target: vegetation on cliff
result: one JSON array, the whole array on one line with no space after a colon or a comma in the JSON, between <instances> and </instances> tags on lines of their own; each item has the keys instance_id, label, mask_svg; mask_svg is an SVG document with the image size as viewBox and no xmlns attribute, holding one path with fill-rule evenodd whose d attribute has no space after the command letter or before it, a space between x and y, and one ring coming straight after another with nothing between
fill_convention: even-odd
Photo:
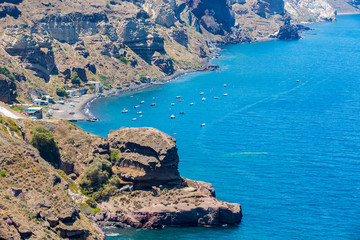
<instances>
[{"instance_id":1,"label":"vegetation on cliff","mask_svg":"<svg viewBox=\"0 0 360 240\"><path fill-rule=\"evenodd\" d=\"M50 163L51 164L56 168L60 168L60 156L59 149L56 143L54 138L54 134L51 131L40 125L34 127L31 131L32 136L31 140L31 144L36 148L39 150L40 156Z\"/></svg>"},{"instance_id":2,"label":"vegetation on cliff","mask_svg":"<svg viewBox=\"0 0 360 240\"><path fill-rule=\"evenodd\" d=\"M84 193L89 196L93 198L95 201L99 201L104 200L109 197L117 195L120 193L119 189L121 185L121 180L117 175L113 175L112 168L112 164L108 161L104 159L95 158L92 163L87 166L83 174L80 179L79 184L82 188Z\"/></svg>"}]
</instances>

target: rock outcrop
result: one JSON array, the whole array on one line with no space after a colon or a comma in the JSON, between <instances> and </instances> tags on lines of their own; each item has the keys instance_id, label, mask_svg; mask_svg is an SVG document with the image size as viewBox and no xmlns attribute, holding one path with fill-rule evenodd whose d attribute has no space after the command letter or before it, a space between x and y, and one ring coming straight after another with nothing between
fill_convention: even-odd
<instances>
[{"instance_id":1,"label":"rock outcrop","mask_svg":"<svg viewBox=\"0 0 360 240\"><path fill-rule=\"evenodd\" d=\"M278 34L277 33L277 38L280 40L295 40L300 39L300 36L298 32L298 27L295 25L285 25L281 27Z\"/></svg>"},{"instance_id":2,"label":"rock outcrop","mask_svg":"<svg viewBox=\"0 0 360 240\"><path fill-rule=\"evenodd\" d=\"M167 226L188 226L234 224L240 223L242 216L241 205L234 203L226 203L215 198L215 191L209 183L185 179L180 177L178 170L179 159L176 146L175 139L160 131L152 128L122 128L109 134L100 148L120 151L120 156L117 160L112 162L113 166L112 170L125 182L133 186L123 191L130 191L130 194L123 194L112 198L100 204L101 212L94 217L99 224L105 226L111 225L116 226L129 225L136 228L143 228L152 229Z\"/></svg>"},{"instance_id":3,"label":"rock outcrop","mask_svg":"<svg viewBox=\"0 0 360 240\"><path fill-rule=\"evenodd\" d=\"M16 100L16 87L15 83L8 78L4 75L0 74L0 101L4 102L6 103L11 102Z\"/></svg>"},{"instance_id":4,"label":"rock outcrop","mask_svg":"<svg viewBox=\"0 0 360 240\"><path fill-rule=\"evenodd\" d=\"M121 157L113 163L113 172L125 181L134 183L135 188L151 187L164 184L175 185L181 183L181 178L178 171L178 166L179 160L176 146L175 139L164 133L154 128L122 128L109 134L105 141L109 143L110 149L117 149L120 151Z\"/></svg>"},{"instance_id":5,"label":"rock outcrop","mask_svg":"<svg viewBox=\"0 0 360 240\"><path fill-rule=\"evenodd\" d=\"M231 27L234 27L235 21L231 8L228 4L226 0L207 0L209 1L201 0L184 0L194 14L200 21L201 25L210 32L214 34L219 34L223 35L226 32L231 32Z\"/></svg>"}]
</instances>

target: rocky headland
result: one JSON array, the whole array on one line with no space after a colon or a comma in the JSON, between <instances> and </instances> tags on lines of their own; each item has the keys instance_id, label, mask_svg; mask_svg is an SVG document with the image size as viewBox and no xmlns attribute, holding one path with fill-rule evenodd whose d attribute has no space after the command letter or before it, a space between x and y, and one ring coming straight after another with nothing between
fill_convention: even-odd
<instances>
[{"instance_id":1,"label":"rocky headland","mask_svg":"<svg viewBox=\"0 0 360 240\"><path fill-rule=\"evenodd\" d=\"M231 225L240 223L242 216L241 206L236 203L228 203L215 198L215 192L210 183L191 180L181 177L178 170L179 158L177 153L176 140L170 136L154 128L123 128L112 132L105 138L85 132L72 123L62 120L43 120L35 122L24 118L14 120L4 117L0 117L0 146L2 150L0 154L0 233L1 239L35 239L46 238L57 239L61 238L78 239L103 239L104 235L98 226L131 226L137 228L156 229L168 226Z\"/></svg>"}]
</instances>

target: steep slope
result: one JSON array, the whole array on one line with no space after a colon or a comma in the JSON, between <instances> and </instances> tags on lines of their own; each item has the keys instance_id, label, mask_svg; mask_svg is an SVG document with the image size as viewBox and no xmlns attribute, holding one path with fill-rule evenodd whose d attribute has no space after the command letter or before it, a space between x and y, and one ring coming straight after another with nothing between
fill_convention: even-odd
<instances>
[{"instance_id":1,"label":"steep slope","mask_svg":"<svg viewBox=\"0 0 360 240\"><path fill-rule=\"evenodd\" d=\"M104 235L98 227L81 213L71 198L67 193L68 184L59 176L57 172L52 166L39 156L38 151L26 143L22 138L21 132L14 122L9 119L3 118L0 122L0 221L0 239L58 239L65 238L76 239L104 239Z\"/></svg>"}]
</instances>

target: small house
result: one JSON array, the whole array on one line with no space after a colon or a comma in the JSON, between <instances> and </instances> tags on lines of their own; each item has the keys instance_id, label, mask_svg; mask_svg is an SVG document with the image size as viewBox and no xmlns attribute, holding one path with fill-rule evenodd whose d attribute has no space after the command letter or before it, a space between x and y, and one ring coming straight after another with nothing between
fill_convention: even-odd
<instances>
[{"instance_id":1,"label":"small house","mask_svg":"<svg viewBox=\"0 0 360 240\"><path fill-rule=\"evenodd\" d=\"M78 96L77 93L79 91L75 90L68 90L66 91L68 94L68 96L73 97L77 97Z\"/></svg>"},{"instance_id":2,"label":"small house","mask_svg":"<svg viewBox=\"0 0 360 240\"><path fill-rule=\"evenodd\" d=\"M82 89L78 89L78 93L81 95L85 95L87 93L88 89L84 89L86 88Z\"/></svg>"},{"instance_id":3,"label":"small house","mask_svg":"<svg viewBox=\"0 0 360 240\"><path fill-rule=\"evenodd\" d=\"M32 102L37 106L47 106L48 104L48 102L44 100L38 99L36 99Z\"/></svg>"},{"instance_id":4,"label":"small house","mask_svg":"<svg viewBox=\"0 0 360 240\"><path fill-rule=\"evenodd\" d=\"M35 119L41 119L43 118L42 107L31 107L26 109L23 111L29 115L29 117L37 118Z\"/></svg>"},{"instance_id":5,"label":"small house","mask_svg":"<svg viewBox=\"0 0 360 240\"><path fill-rule=\"evenodd\" d=\"M90 81L85 84L88 86L93 86L95 90L96 93L102 93L102 86L101 82L91 81Z\"/></svg>"},{"instance_id":6,"label":"small house","mask_svg":"<svg viewBox=\"0 0 360 240\"><path fill-rule=\"evenodd\" d=\"M55 103L54 100L54 98L48 95L45 96L46 100L45 100L48 104L52 104Z\"/></svg>"}]
</instances>

